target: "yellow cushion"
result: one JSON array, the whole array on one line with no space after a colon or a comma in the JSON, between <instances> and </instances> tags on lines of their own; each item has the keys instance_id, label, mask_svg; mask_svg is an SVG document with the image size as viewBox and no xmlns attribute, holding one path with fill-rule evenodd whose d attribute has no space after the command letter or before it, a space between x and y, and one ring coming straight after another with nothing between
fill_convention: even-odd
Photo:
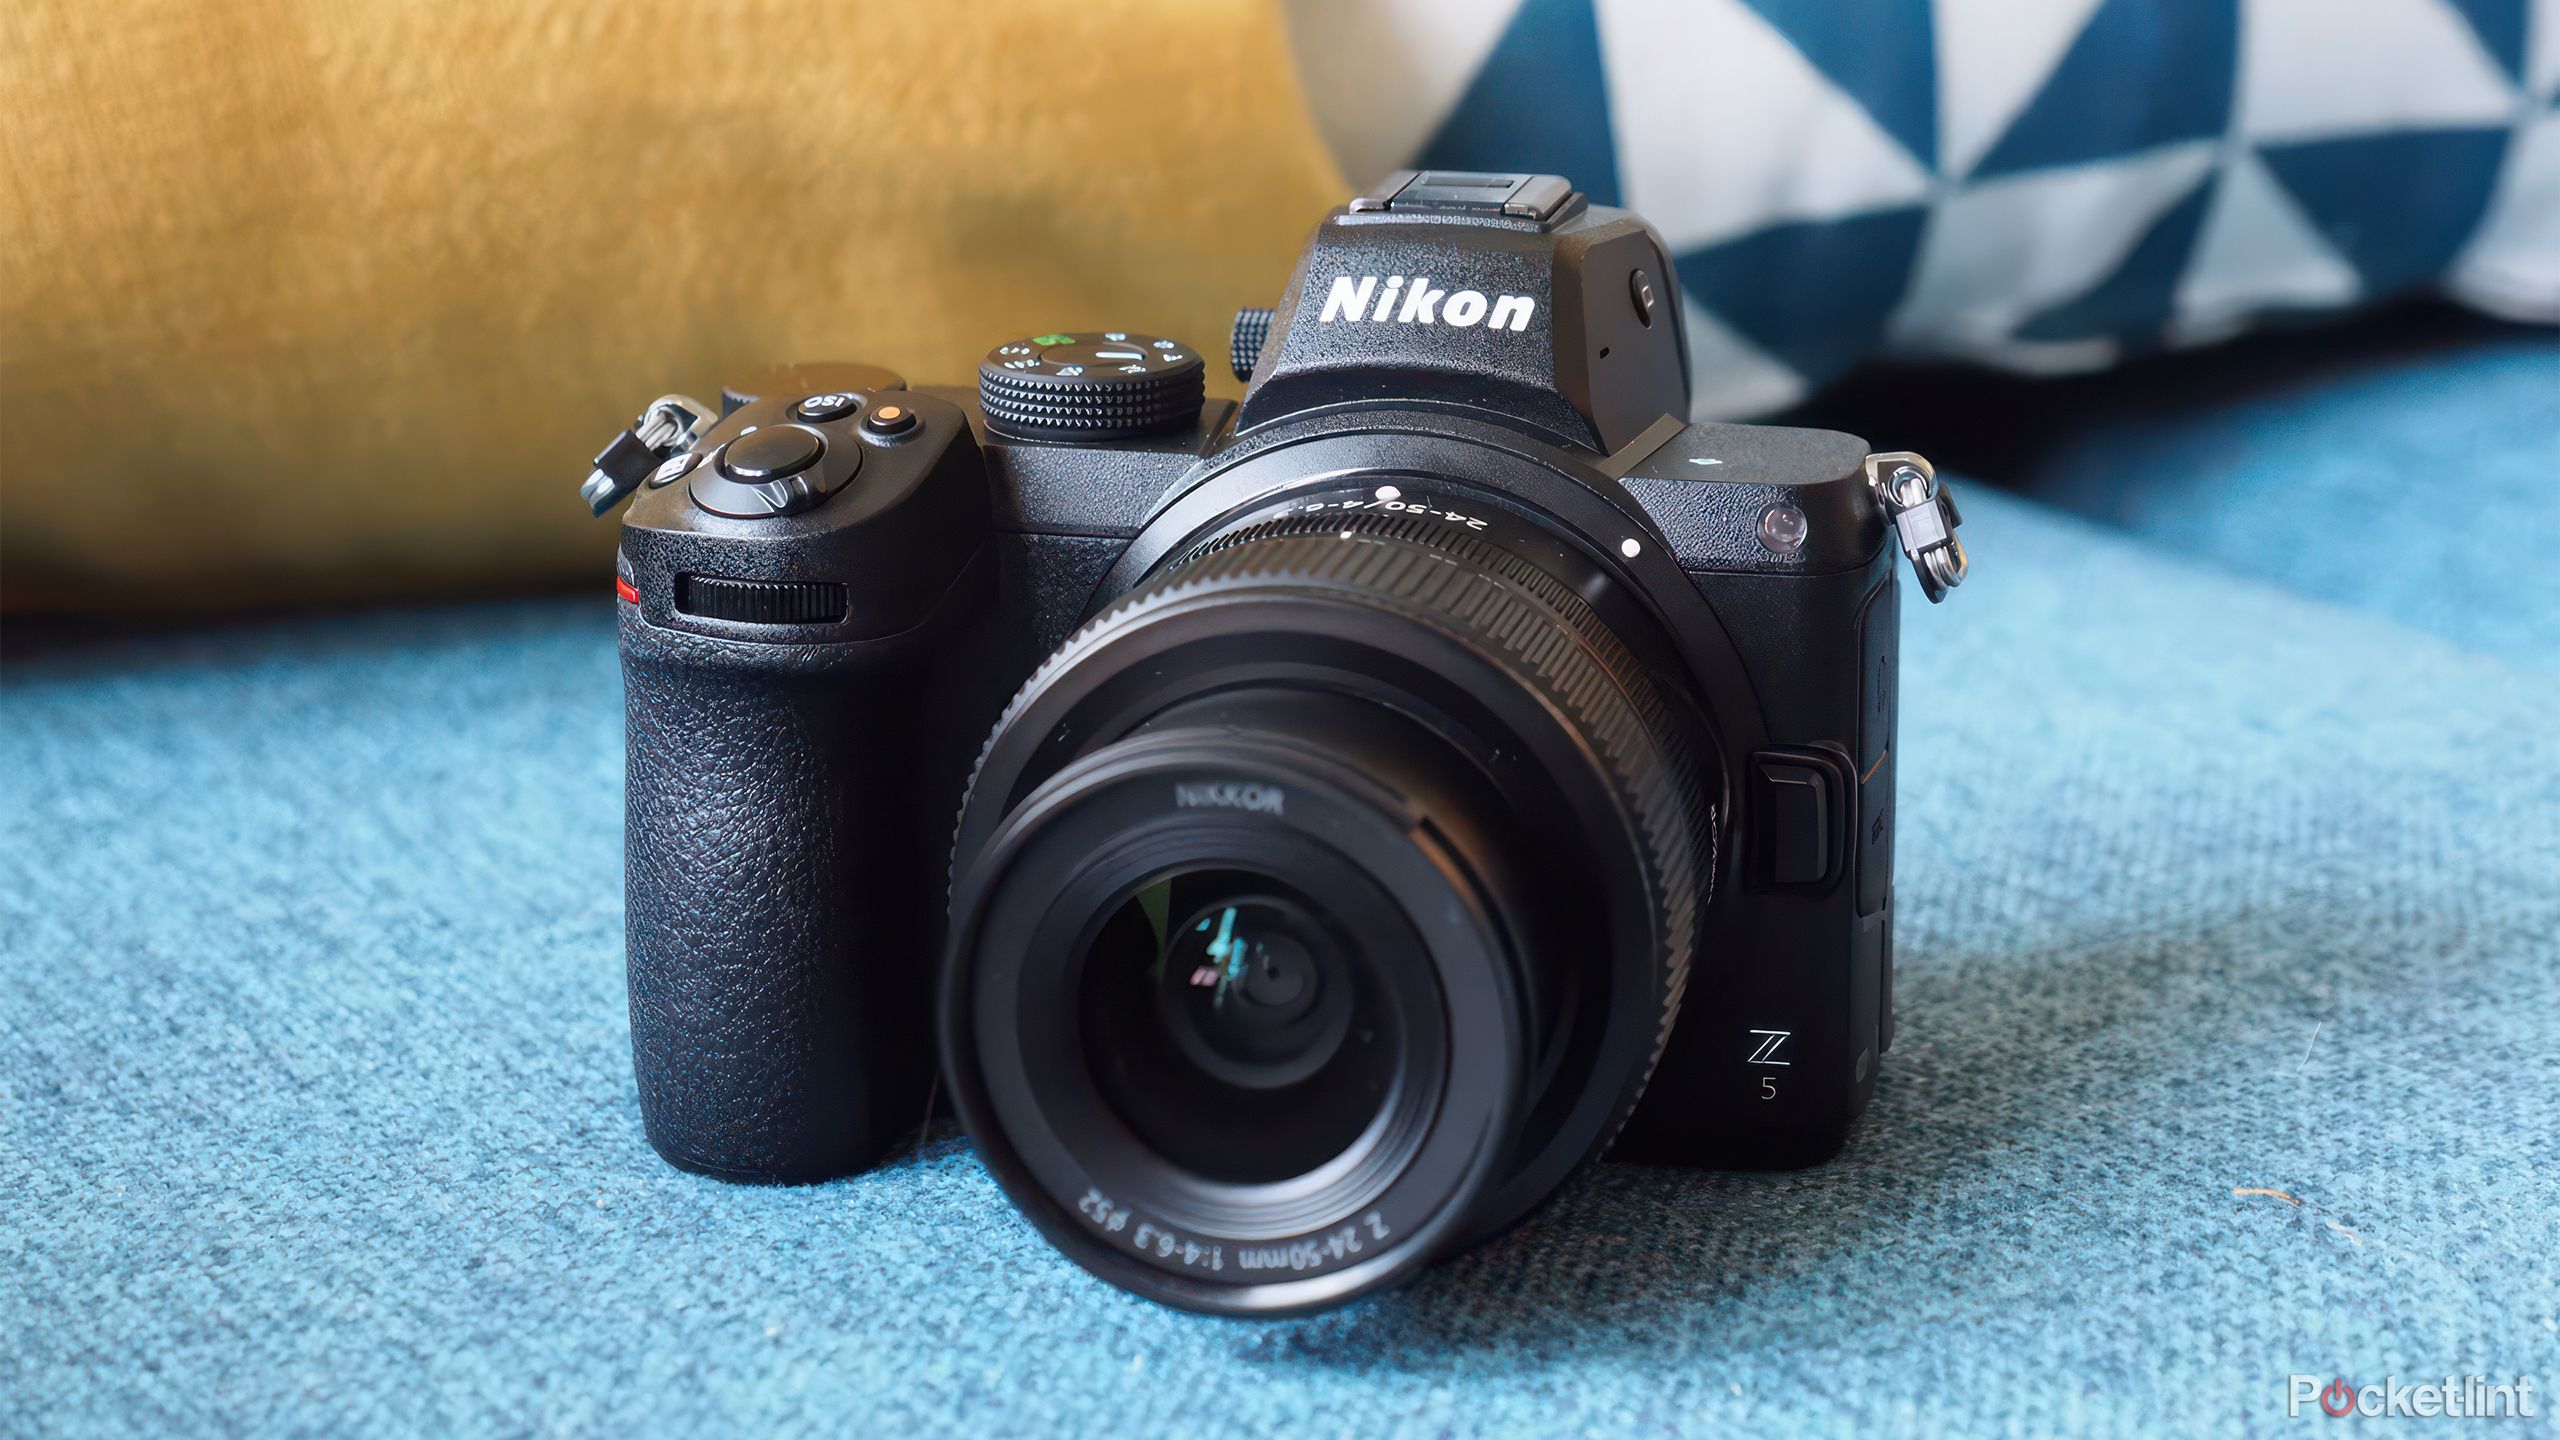
<instances>
[{"instance_id":1,"label":"yellow cushion","mask_svg":"<svg viewBox=\"0 0 2560 1440\"><path fill-rule=\"evenodd\" d=\"M967 381L985 348L1018 332L1117 324L1178 335L1217 352L1233 307L1274 298L1305 232L1344 188L1294 88L1279 15L1254 0L1043 0L705 7L662 0L199 0L195 3L10 0L0 23L0 596L12 610L188 607L440 593L603 577L613 538L573 494L591 453L659 392L714 393L724 373L777 359L869 359L924 381Z\"/></svg>"}]
</instances>

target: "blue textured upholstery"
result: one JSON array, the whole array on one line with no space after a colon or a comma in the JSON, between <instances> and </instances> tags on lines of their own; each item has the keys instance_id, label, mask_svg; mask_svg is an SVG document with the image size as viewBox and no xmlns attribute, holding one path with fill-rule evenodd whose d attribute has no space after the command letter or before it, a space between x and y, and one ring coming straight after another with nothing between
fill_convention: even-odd
<instances>
[{"instance_id":1,"label":"blue textured upholstery","mask_svg":"<svg viewBox=\"0 0 2560 1440\"><path fill-rule=\"evenodd\" d=\"M1236 1323L1179 1316L1089 1281L1031 1235L955 1137L854 1180L798 1190L729 1188L658 1164L638 1134L622 1014L619 701L606 596L217 629L14 657L0 705L0 1433L1172 1433L1345 1432L2227 1434L2282 1425L2288 1373L2560 1379L2560 689L2550 563L2551 350L2494 346L2426 359L2325 394L2269 397L2092 439L2081 463L2178 471L2185 507L2148 488L2125 533L1978 486L1964 495L1978 578L1950 606L1908 616L1899 1037L1870 1115L1838 1162L1798 1175L1716 1175L1604 1165L1523 1227L1399 1293L1298 1323ZM2423 501L2375 487L2374 455L2442 456Z\"/></svg>"},{"instance_id":2,"label":"blue textured upholstery","mask_svg":"<svg viewBox=\"0 0 2560 1440\"><path fill-rule=\"evenodd\" d=\"M2481 344L2453 365L2341 357L2310 377L2280 369L2239 396L2208 391L2236 369L2231 361L2196 366L2169 390L2139 386L2070 431L2018 479L2042 498L2136 533L2187 557L2400 623L2523 665L2560 668L2560 567L2551 561L2560 496L2560 338L2518 331Z\"/></svg>"}]
</instances>

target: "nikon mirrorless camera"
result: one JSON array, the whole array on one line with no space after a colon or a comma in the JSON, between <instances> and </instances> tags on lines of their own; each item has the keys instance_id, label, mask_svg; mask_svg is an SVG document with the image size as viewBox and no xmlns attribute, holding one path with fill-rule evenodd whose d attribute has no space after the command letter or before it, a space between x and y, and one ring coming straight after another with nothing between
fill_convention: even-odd
<instances>
[{"instance_id":1,"label":"nikon mirrorless camera","mask_svg":"<svg viewBox=\"0 0 2560 1440\"><path fill-rule=\"evenodd\" d=\"M1925 461L1827 431L1684 422L1691 386L1671 257L1651 227L1546 175L1404 172L1323 220L1275 309L1243 313L1230 340L1241 402L1204 397L1205 356L1187 338L1116 329L1041 332L993 345L972 386L919 386L873 365L805 365L734 378L718 409L669 396L599 455L584 494L600 515L628 496L615 579L627 708L628 997L641 1112L651 1144L676 1166L735 1181L813 1181L864 1170L927 1117L936 1076L1004 1191L1054 1244L1105 1280L1186 1309L1259 1315L1316 1309L1383 1286L1518 1219L1599 1151L1684 1166L1799 1166L1831 1155L1869 1099L1891 1038L1898 549L1932 601L1964 578L1954 508Z\"/></svg>"}]
</instances>

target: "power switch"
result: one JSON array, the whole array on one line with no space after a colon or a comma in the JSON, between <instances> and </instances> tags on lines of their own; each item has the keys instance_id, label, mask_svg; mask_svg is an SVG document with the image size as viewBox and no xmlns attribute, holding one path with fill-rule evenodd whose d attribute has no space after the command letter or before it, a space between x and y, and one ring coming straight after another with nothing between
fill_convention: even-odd
<instances>
[{"instance_id":1,"label":"power switch","mask_svg":"<svg viewBox=\"0 0 2560 1440\"><path fill-rule=\"evenodd\" d=\"M1761 846L1760 880L1770 886L1799 887L1819 886L1830 880L1836 871L1838 811L1844 788L1837 763L1821 755L1779 752L1755 756L1754 767L1760 823L1757 830Z\"/></svg>"}]
</instances>

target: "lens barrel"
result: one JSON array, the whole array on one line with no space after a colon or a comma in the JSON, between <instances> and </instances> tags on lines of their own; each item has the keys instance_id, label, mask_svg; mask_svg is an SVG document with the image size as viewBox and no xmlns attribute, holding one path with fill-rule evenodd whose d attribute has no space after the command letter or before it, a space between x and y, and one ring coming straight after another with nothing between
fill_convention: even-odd
<instances>
[{"instance_id":1,"label":"lens barrel","mask_svg":"<svg viewBox=\"0 0 2560 1440\"><path fill-rule=\"evenodd\" d=\"M989 1165L1016 1204L1067 1254L1113 1283L1189 1309L1264 1314L1318 1308L1405 1278L1434 1258L1516 1219L1610 1139L1635 1102L1674 1020L1713 870L1715 776L1695 711L1639 653L1639 607L1594 603L1615 584L1599 563L1532 521L1301 509L1224 533L1169 563L1073 636L1026 684L991 737L960 819L940 1025L955 1101Z\"/></svg>"}]
</instances>

